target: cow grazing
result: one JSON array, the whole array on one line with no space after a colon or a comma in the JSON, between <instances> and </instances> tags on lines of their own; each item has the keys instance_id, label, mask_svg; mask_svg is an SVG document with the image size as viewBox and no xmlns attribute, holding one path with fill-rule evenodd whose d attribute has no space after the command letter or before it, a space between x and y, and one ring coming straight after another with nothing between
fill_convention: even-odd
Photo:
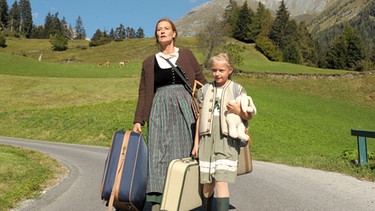
<instances>
[{"instance_id":1,"label":"cow grazing","mask_svg":"<svg viewBox=\"0 0 375 211\"><path fill-rule=\"evenodd\" d=\"M110 67L110 61L108 59L104 64L107 68Z\"/></svg>"},{"instance_id":2,"label":"cow grazing","mask_svg":"<svg viewBox=\"0 0 375 211\"><path fill-rule=\"evenodd\" d=\"M130 60L123 60L125 61L120 61L119 64L120 67L125 65L130 62L128 61Z\"/></svg>"}]
</instances>

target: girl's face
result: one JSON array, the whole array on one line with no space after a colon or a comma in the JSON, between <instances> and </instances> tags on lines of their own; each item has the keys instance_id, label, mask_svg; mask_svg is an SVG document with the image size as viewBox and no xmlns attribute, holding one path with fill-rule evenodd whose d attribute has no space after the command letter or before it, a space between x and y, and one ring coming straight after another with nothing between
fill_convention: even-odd
<instances>
[{"instance_id":1,"label":"girl's face","mask_svg":"<svg viewBox=\"0 0 375 211\"><path fill-rule=\"evenodd\" d=\"M163 44L167 44L172 42L176 35L175 31L173 31L173 29L171 25L168 21L161 21L157 26L157 38L159 43Z\"/></svg>"},{"instance_id":2,"label":"girl's face","mask_svg":"<svg viewBox=\"0 0 375 211\"><path fill-rule=\"evenodd\" d=\"M212 63L211 72L212 70L212 75L218 87L219 86L223 86L227 82L230 75L233 71L233 68L229 67L226 61L213 61Z\"/></svg>"}]
</instances>

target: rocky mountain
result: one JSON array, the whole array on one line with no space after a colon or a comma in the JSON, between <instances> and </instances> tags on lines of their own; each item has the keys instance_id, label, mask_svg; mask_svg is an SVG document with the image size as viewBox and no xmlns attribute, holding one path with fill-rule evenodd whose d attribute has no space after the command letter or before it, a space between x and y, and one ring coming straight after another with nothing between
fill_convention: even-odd
<instances>
[{"instance_id":1,"label":"rocky mountain","mask_svg":"<svg viewBox=\"0 0 375 211\"><path fill-rule=\"evenodd\" d=\"M181 18L175 22L178 29L179 34L182 36L194 36L197 31L204 27L204 24L215 17L220 18L224 14L225 10L229 3L229 0L212 0L198 6L194 8ZM284 0L285 4L289 11L291 15L291 17L302 20L310 20L317 16L327 8L337 2L342 0ZM273 12L276 12L279 7L282 0L247 0L249 6L255 11L257 7L259 2L260 2ZM246 0L236 0L237 4L241 6Z\"/></svg>"}]
</instances>

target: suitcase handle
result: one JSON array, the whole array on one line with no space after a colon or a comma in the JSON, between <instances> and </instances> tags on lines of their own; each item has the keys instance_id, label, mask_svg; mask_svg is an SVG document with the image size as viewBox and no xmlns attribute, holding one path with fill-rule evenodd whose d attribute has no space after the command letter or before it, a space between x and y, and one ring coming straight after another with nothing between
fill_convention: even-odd
<instances>
[{"instance_id":1,"label":"suitcase handle","mask_svg":"<svg viewBox=\"0 0 375 211\"><path fill-rule=\"evenodd\" d=\"M192 155L189 157L179 159L184 163L189 163L199 159L195 158L195 154L193 155Z\"/></svg>"}]
</instances>

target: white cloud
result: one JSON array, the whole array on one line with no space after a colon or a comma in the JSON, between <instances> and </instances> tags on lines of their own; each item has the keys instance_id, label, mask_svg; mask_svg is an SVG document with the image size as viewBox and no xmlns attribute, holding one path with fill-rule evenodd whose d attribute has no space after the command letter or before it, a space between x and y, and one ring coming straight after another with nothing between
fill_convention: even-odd
<instances>
[{"instance_id":1,"label":"white cloud","mask_svg":"<svg viewBox=\"0 0 375 211\"><path fill-rule=\"evenodd\" d=\"M33 20L37 20L39 16L39 13L37 12L32 14Z\"/></svg>"}]
</instances>

